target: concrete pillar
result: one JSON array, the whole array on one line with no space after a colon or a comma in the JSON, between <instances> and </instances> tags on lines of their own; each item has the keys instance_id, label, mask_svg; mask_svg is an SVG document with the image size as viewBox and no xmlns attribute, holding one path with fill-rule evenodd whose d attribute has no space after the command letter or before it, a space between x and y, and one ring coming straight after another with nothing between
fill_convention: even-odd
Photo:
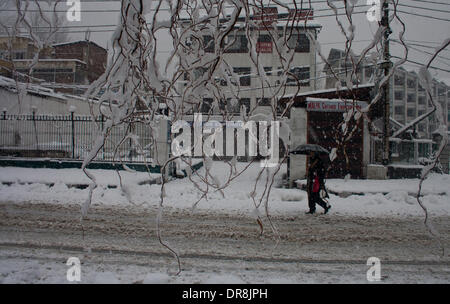
<instances>
[{"instance_id":1,"label":"concrete pillar","mask_svg":"<svg viewBox=\"0 0 450 304\"><path fill-rule=\"evenodd\" d=\"M294 149L299 145L307 143L307 115L306 108L291 108L290 119L291 137L290 146L290 150ZM295 180L300 179L304 179L306 175L306 161L307 159L305 155L296 155L290 154L289 170L290 174L289 179L289 186L294 187Z\"/></svg>"},{"instance_id":2,"label":"concrete pillar","mask_svg":"<svg viewBox=\"0 0 450 304\"><path fill-rule=\"evenodd\" d=\"M165 163L169 158L169 121L162 118L159 122L157 137L155 138L156 142L155 147L154 145L153 156L154 160L158 165L163 166Z\"/></svg>"},{"instance_id":3,"label":"concrete pillar","mask_svg":"<svg viewBox=\"0 0 450 304\"><path fill-rule=\"evenodd\" d=\"M362 167L363 165L362 172L362 176L367 179L367 166L368 166L370 162L371 151L371 143L369 130L367 121L365 120L364 119L363 126L363 148Z\"/></svg>"}]
</instances>

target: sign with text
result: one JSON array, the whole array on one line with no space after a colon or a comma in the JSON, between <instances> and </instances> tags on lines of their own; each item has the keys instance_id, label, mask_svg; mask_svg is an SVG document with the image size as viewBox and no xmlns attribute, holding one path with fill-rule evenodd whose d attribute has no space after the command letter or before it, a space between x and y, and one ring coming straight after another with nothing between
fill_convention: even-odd
<instances>
[{"instance_id":1,"label":"sign with text","mask_svg":"<svg viewBox=\"0 0 450 304\"><path fill-rule=\"evenodd\" d=\"M259 53L272 53L272 43L271 41L269 42L257 42L256 47L256 51Z\"/></svg>"},{"instance_id":2,"label":"sign with text","mask_svg":"<svg viewBox=\"0 0 450 304\"><path fill-rule=\"evenodd\" d=\"M328 112L344 112L348 111L352 109L354 104L357 110L361 110L363 108L367 106L367 104L363 102L359 101L355 102L350 101L346 102L340 101L308 101L307 104L307 111Z\"/></svg>"},{"instance_id":3,"label":"sign with text","mask_svg":"<svg viewBox=\"0 0 450 304\"><path fill-rule=\"evenodd\" d=\"M314 13L313 9L290 9L289 12L289 19L295 18L293 19L298 21L302 20L313 20L314 18Z\"/></svg>"},{"instance_id":4,"label":"sign with text","mask_svg":"<svg viewBox=\"0 0 450 304\"><path fill-rule=\"evenodd\" d=\"M254 20L258 20L257 24L262 27L267 26L272 26L272 25L278 18L278 11L277 7L265 7L263 8L256 8L254 11Z\"/></svg>"}]
</instances>

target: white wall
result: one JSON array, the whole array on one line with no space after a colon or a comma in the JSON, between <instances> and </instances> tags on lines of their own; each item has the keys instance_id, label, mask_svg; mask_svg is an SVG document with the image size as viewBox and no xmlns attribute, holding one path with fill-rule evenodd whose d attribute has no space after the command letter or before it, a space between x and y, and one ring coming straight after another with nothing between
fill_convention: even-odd
<instances>
[{"instance_id":1,"label":"white wall","mask_svg":"<svg viewBox=\"0 0 450 304\"><path fill-rule=\"evenodd\" d=\"M364 121L363 126L363 157L362 164L363 168L362 169L362 173L363 177L367 178L367 168L370 162L370 151L371 147L370 142L370 135L367 121Z\"/></svg>"},{"instance_id":2,"label":"white wall","mask_svg":"<svg viewBox=\"0 0 450 304\"><path fill-rule=\"evenodd\" d=\"M307 143L307 115L306 108L291 108L291 114L290 119L291 137L290 150L295 149L299 145ZM291 188L296 180L305 178L306 174L306 163L307 157L304 155L296 155L290 154L290 171L289 184Z\"/></svg>"},{"instance_id":3,"label":"white wall","mask_svg":"<svg viewBox=\"0 0 450 304\"><path fill-rule=\"evenodd\" d=\"M0 111L5 111L6 109L7 114L32 114L34 106L37 115L44 114L49 114L66 115L70 113L68 109L72 106L75 106L75 114L82 115L90 115L89 105L86 101L70 98L63 99L51 97L42 97L29 94L23 95L20 99L20 104L19 101L19 94L0 88Z\"/></svg>"}]
</instances>

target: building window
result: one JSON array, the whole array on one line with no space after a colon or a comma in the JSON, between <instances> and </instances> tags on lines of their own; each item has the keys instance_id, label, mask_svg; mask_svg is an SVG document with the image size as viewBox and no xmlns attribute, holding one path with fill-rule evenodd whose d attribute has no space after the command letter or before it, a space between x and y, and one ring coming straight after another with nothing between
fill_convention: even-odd
<instances>
[{"instance_id":1,"label":"building window","mask_svg":"<svg viewBox=\"0 0 450 304\"><path fill-rule=\"evenodd\" d=\"M219 106L219 111L222 112L223 112L227 110L228 112L228 106L231 102L231 98L227 98L226 100L224 99L220 99L219 101L218 108Z\"/></svg>"},{"instance_id":2,"label":"building window","mask_svg":"<svg viewBox=\"0 0 450 304\"><path fill-rule=\"evenodd\" d=\"M407 111L407 116L410 117L415 117L416 111L414 108L408 108Z\"/></svg>"},{"instance_id":3,"label":"building window","mask_svg":"<svg viewBox=\"0 0 450 304\"><path fill-rule=\"evenodd\" d=\"M248 114L250 111L251 104L250 102L250 98L243 98L239 99L239 105L240 107L245 106L246 110L246 114Z\"/></svg>"},{"instance_id":4,"label":"building window","mask_svg":"<svg viewBox=\"0 0 450 304\"><path fill-rule=\"evenodd\" d=\"M9 58L9 52L5 50L0 50L0 59L8 60Z\"/></svg>"},{"instance_id":5,"label":"building window","mask_svg":"<svg viewBox=\"0 0 450 304\"><path fill-rule=\"evenodd\" d=\"M402 74L395 74L394 77L394 84L399 86L403 86L405 84L404 81L404 75Z\"/></svg>"},{"instance_id":6,"label":"building window","mask_svg":"<svg viewBox=\"0 0 450 304\"><path fill-rule=\"evenodd\" d=\"M418 143L418 156L421 157L428 157L429 155L430 144L428 143ZM419 124L419 130L420 132L424 132L424 130L421 130L421 126Z\"/></svg>"},{"instance_id":7,"label":"building window","mask_svg":"<svg viewBox=\"0 0 450 304\"><path fill-rule=\"evenodd\" d=\"M234 100L229 99L227 102L227 109L228 113L239 114L240 112L241 106L245 106L247 115L250 111L251 102L250 104L250 98L242 98L238 100L232 99Z\"/></svg>"},{"instance_id":8,"label":"building window","mask_svg":"<svg viewBox=\"0 0 450 304\"><path fill-rule=\"evenodd\" d=\"M395 100L404 100L404 92L402 91L395 91L394 96L395 94Z\"/></svg>"},{"instance_id":9,"label":"building window","mask_svg":"<svg viewBox=\"0 0 450 304\"><path fill-rule=\"evenodd\" d=\"M13 52L13 59L25 59L25 52L23 51L17 51Z\"/></svg>"},{"instance_id":10,"label":"building window","mask_svg":"<svg viewBox=\"0 0 450 304\"><path fill-rule=\"evenodd\" d=\"M415 103L416 101L416 95L414 94L408 94L407 97L407 102L410 103Z\"/></svg>"},{"instance_id":11,"label":"building window","mask_svg":"<svg viewBox=\"0 0 450 304\"><path fill-rule=\"evenodd\" d=\"M283 71L283 67L281 66L280 65L277 69L277 76L281 76Z\"/></svg>"},{"instance_id":12,"label":"building window","mask_svg":"<svg viewBox=\"0 0 450 304\"><path fill-rule=\"evenodd\" d=\"M395 114L398 115L404 115L404 107L402 106L395 106Z\"/></svg>"},{"instance_id":13,"label":"building window","mask_svg":"<svg viewBox=\"0 0 450 304\"><path fill-rule=\"evenodd\" d=\"M257 105L260 106L271 106L271 99L269 98L258 98L257 101Z\"/></svg>"},{"instance_id":14,"label":"building window","mask_svg":"<svg viewBox=\"0 0 450 304\"><path fill-rule=\"evenodd\" d=\"M239 78L239 82L240 86L250 86L251 84L251 79L250 75L251 69L250 67L234 67L233 70L233 72L239 75L246 75L244 76L240 76Z\"/></svg>"},{"instance_id":15,"label":"building window","mask_svg":"<svg viewBox=\"0 0 450 304\"><path fill-rule=\"evenodd\" d=\"M289 38L287 42L288 47L295 50L295 52L306 53L310 52L310 43L309 39L306 34L302 33L300 34L292 34Z\"/></svg>"},{"instance_id":16,"label":"building window","mask_svg":"<svg viewBox=\"0 0 450 304\"><path fill-rule=\"evenodd\" d=\"M272 67L264 67L264 70L266 74L266 76L271 76L272 74Z\"/></svg>"},{"instance_id":17,"label":"building window","mask_svg":"<svg viewBox=\"0 0 450 304\"><path fill-rule=\"evenodd\" d=\"M193 72L194 76L194 80L198 80L201 77L207 72L207 68L202 67L200 68L195 68Z\"/></svg>"},{"instance_id":18,"label":"building window","mask_svg":"<svg viewBox=\"0 0 450 304\"><path fill-rule=\"evenodd\" d=\"M410 88L414 88L412 89L416 88L416 80L414 79L408 78L407 83L407 87Z\"/></svg>"},{"instance_id":19,"label":"building window","mask_svg":"<svg viewBox=\"0 0 450 304\"><path fill-rule=\"evenodd\" d=\"M310 71L309 67L298 67L291 69L289 75L288 73L287 85L292 85L296 86L297 85L297 81L300 82L300 86L309 86L310 84L310 80L309 82L310 76Z\"/></svg>"},{"instance_id":20,"label":"building window","mask_svg":"<svg viewBox=\"0 0 450 304\"><path fill-rule=\"evenodd\" d=\"M426 125L422 124L419 124L418 127L418 131L421 132L426 132Z\"/></svg>"},{"instance_id":21,"label":"building window","mask_svg":"<svg viewBox=\"0 0 450 304\"><path fill-rule=\"evenodd\" d=\"M227 101L226 108L228 112L228 113L232 113L236 114L239 113L240 105L238 100L234 99L228 99Z\"/></svg>"},{"instance_id":22,"label":"building window","mask_svg":"<svg viewBox=\"0 0 450 304\"><path fill-rule=\"evenodd\" d=\"M225 50L226 53L247 53L248 51L248 41L246 36L244 35L238 34L240 35L233 35L227 36Z\"/></svg>"},{"instance_id":23,"label":"building window","mask_svg":"<svg viewBox=\"0 0 450 304\"><path fill-rule=\"evenodd\" d=\"M272 40L270 35L266 34L262 34L258 36L258 38L256 47L256 51L259 53L272 53Z\"/></svg>"},{"instance_id":24,"label":"building window","mask_svg":"<svg viewBox=\"0 0 450 304\"><path fill-rule=\"evenodd\" d=\"M426 97L424 96L419 96L418 99L418 104L423 105L427 104L426 103Z\"/></svg>"},{"instance_id":25,"label":"building window","mask_svg":"<svg viewBox=\"0 0 450 304\"><path fill-rule=\"evenodd\" d=\"M205 35L204 37L203 35L203 44L205 52L210 53L214 53L215 51L215 45L213 37L209 35Z\"/></svg>"},{"instance_id":26,"label":"building window","mask_svg":"<svg viewBox=\"0 0 450 304\"><path fill-rule=\"evenodd\" d=\"M365 68L365 82L368 82L371 78L374 72L374 68L370 66Z\"/></svg>"},{"instance_id":27,"label":"building window","mask_svg":"<svg viewBox=\"0 0 450 304\"><path fill-rule=\"evenodd\" d=\"M212 109L213 99L211 98L204 98L201 104L200 108L200 112L204 114L209 114Z\"/></svg>"}]
</instances>

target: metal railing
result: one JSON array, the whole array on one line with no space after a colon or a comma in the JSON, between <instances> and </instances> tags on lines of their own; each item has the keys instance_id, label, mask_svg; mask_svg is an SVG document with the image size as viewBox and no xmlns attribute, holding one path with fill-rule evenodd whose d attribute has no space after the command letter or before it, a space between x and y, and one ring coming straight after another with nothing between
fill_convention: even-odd
<instances>
[{"instance_id":1,"label":"metal railing","mask_svg":"<svg viewBox=\"0 0 450 304\"><path fill-rule=\"evenodd\" d=\"M93 117L89 116L79 116L72 113L68 115L38 115L34 114L24 115L10 115L3 112L0 116L0 154L6 156L41 157L62 158L80 160L84 159L90 152L97 137L100 133L106 120L104 116ZM146 162L151 163L153 156L152 148L154 143L154 137L151 129L145 122L136 120L117 126L112 127L101 149L94 160L99 161L107 161Z\"/></svg>"}]
</instances>

